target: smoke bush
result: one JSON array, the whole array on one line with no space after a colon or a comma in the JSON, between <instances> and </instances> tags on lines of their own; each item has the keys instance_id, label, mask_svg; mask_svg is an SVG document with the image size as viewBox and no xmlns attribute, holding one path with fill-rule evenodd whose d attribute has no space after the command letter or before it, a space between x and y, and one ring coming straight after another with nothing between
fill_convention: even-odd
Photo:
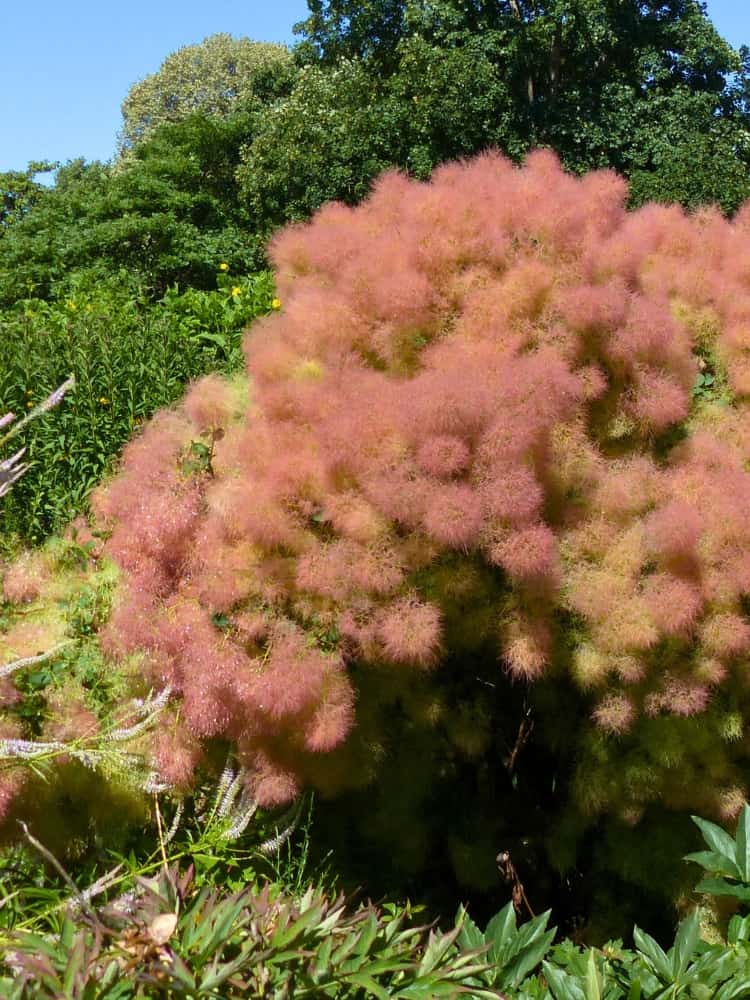
<instances>
[{"instance_id":1,"label":"smoke bush","mask_svg":"<svg viewBox=\"0 0 750 1000\"><path fill-rule=\"evenodd\" d=\"M181 748L179 767L163 768L183 780L197 757L195 739L220 736L234 742L260 804L282 803L308 782L328 791L369 781L386 749L379 726L397 704L414 726L455 733L455 752L471 757L487 746L498 716L474 677L508 693L541 679L582 706L576 718L549 722L548 739L577 756L576 807L592 815L610 810L632 822L652 801L724 816L741 802L748 740L725 720L747 711L750 664L750 420L750 208L729 222L716 211L650 205L629 215L624 182L608 171L568 177L550 152L536 152L520 170L496 153L438 168L429 184L386 173L359 208L330 203L308 224L288 226L270 245L283 310L256 323L245 339L249 395L214 379L192 387L182 408L158 416L126 450L120 476L97 493L94 509L112 531L107 548L124 570L125 585L104 639L112 652L148 651L145 666L154 684L168 684L184 699L170 738ZM463 671L458 702L440 694ZM695 391L698 374L714 375L712 393Z\"/></svg>"}]
</instances>

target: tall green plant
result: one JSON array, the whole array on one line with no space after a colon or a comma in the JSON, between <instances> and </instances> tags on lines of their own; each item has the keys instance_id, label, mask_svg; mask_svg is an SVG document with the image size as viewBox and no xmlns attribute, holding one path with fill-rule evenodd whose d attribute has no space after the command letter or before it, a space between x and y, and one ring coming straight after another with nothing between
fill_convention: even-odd
<instances>
[{"instance_id":1,"label":"tall green plant","mask_svg":"<svg viewBox=\"0 0 750 1000\"><path fill-rule=\"evenodd\" d=\"M0 316L4 357L0 372L0 411L30 412L72 371L78 388L69 406L57 413L55 422L36 422L26 433L28 473L0 510L0 528L5 539L15 536L37 544L83 510L90 490L112 466L123 445L151 414L179 398L189 380L216 369L229 373L241 366L240 332L254 318L272 311L274 299L273 281L266 271L246 278L220 269L215 291L168 289L161 301L152 305L129 281L127 274L101 281L81 277L63 298L50 301L28 297Z\"/></svg>"}]
</instances>

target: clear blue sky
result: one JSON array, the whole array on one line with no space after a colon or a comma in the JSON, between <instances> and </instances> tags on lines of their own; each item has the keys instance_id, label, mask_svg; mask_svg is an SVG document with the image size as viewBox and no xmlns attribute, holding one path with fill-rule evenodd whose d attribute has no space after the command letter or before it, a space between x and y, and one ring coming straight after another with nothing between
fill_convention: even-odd
<instances>
[{"instance_id":1,"label":"clear blue sky","mask_svg":"<svg viewBox=\"0 0 750 1000\"><path fill-rule=\"evenodd\" d=\"M131 84L157 69L165 57L183 45L195 43L219 31L266 41L293 42L292 25L307 16L306 0L131 0L40 0L27 6L18 0L6 0L0 21L3 41L0 59L0 170L21 169L32 159L66 160L77 157L107 160L112 156L120 123L120 105ZM708 0L708 12L721 33L735 46L750 42L750 4L745 0Z\"/></svg>"}]
</instances>

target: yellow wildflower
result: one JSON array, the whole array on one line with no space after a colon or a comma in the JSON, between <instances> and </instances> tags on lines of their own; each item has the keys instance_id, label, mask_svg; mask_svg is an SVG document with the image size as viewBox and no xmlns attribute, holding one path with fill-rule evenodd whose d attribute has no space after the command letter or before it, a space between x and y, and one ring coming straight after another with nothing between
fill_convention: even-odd
<instances>
[{"instance_id":1,"label":"yellow wildflower","mask_svg":"<svg viewBox=\"0 0 750 1000\"><path fill-rule=\"evenodd\" d=\"M33 401L29 400L26 404L27 408L32 408L34 404L33 405Z\"/></svg>"},{"instance_id":2,"label":"yellow wildflower","mask_svg":"<svg viewBox=\"0 0 750 1000\"><path fill-rule=\"evenodd\" d=\"M77 308L75 301L71 300L67 300L66 303L66 308L71 311L75 311Z\"/></svg>"},{"instance_id":3,"label":"yellow wildflower","mask_svg":"<svg viewBox=\"0 0 750 1000\"><path fill-rule=\"evenodd\" d=\"M234 298L238 298L242 293L242 288L239 286L233 286L231 290L231 296Z\"/></svg>"},{"instance_id":4,"label":"yellow wildflower","mask_svg":"<svg viewBox=\"0 0 750 1000\"><path fill-rule=\"evenodd\" d=\"M225 262L221 262L218 266L218 269L223 272L225 272L229 270L229 264Z\"/></svg>"},{"instance_id":5,"label":"yellow wildflower","mask_svg":"<svg viewBox=\"0 0 750 1000\"><path fill-rule=\"evenodd\" d=\"M108 405L109 401L108 397L103 396L99 398L99 403L102 405Z\"/></svg>"},{"instance_id":6,"label":"yellow wildflower","mask_svg":"<svg viewBox=\"0 0 750 1000\"><path fill-rule=\"evenodd\" d=\"M273 310L277 310L281 308L281 303L280 299L274 297L271 303L271 307Z\"/></svg>"}]
</instances>

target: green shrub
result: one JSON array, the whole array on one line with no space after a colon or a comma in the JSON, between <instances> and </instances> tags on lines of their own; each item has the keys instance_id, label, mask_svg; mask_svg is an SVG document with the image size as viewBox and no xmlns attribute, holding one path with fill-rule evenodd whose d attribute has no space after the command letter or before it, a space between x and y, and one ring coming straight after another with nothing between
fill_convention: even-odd
<instances>
[{"instance_id":1,"label":"green shrub","mask_svg":"<svg viewBox=\"0 0 750 1000\"><path fill-rule=\"evenodd\" d=\"M218 33L208 37L198 44L184 46L166 58L159 70L134 84L122 104L123 126L120 138L121 147L125 152L141 143L163 124L178 122L196 113L219 120L229 117L237 107L270 100L287 89L294 76L295 68L292 58L285 46Z\"/></svg>"},{"instance_id":2,"label":"green shrub","mask_svg":"<svg viewBox=\"0 0 750 1000\"><path fill-rule=\"evenodd\" d=\"M77 160L58 169L54 186L36 191L22 212L15 212L0 229L0 305L7 307L30 295L43 299L67 298L76 293L82 271L88 282L125 283L153 301L175 282L211 290L214 286L216 264L227 260L235 273L253 273L263 266L262 241L251 230L237 200L235 174L242 144L253 134L254 113L247 108L224 120L197 115L163 126L134 149L117 167Z\"/></svg>"}]
</instances>

